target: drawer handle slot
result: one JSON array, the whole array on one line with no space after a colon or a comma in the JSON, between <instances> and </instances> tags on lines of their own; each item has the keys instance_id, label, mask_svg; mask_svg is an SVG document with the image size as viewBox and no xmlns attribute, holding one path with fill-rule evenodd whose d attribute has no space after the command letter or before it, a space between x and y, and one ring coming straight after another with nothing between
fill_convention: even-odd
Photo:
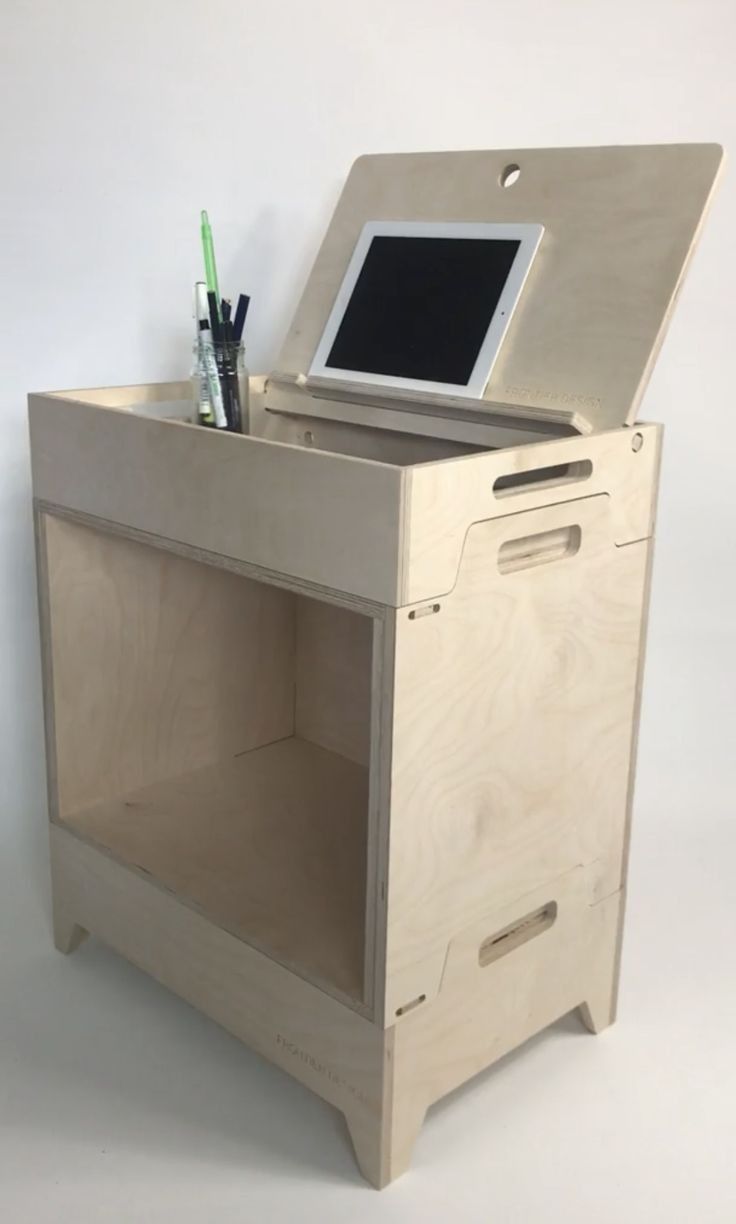
<instances>
[{"instance_id":1,"label":"drawer handle slot","mask_svg":"<svg viewBox=\"0 0 736 1224\"><path fill-rule=\"evenodd\" d=\"M581 541L581 529L577 524L507 541L500 547L498 557L498 567L502 575L573 556L579 551Z\"/></svg>"},{"instance_id":2,"label":"drawer handle slot","mask_svg":"<svg viewBox=\"0 0 736 1224\"><path fill-rule=\"evenodd\" d=\"M484 968L508 954L551 927L556 920L558 908L556 902L552 901L535 911L484 940L479 947L478 959L480 967Z\"/></svg>"},{"instance_id":3,"label":"drawer handle slot","mask_svg":"<svg viewBox=\"0 0 736 1224\"><path fill-rule=\"evenodd\" d=\"M558 487L588 479L592 475L593 467L591 460L581 460L574 462L544 467L522 472L507 473L496 478L493 485L493 492L498 497L507 497L533 490Z\"/></svg>"}]
</instances>

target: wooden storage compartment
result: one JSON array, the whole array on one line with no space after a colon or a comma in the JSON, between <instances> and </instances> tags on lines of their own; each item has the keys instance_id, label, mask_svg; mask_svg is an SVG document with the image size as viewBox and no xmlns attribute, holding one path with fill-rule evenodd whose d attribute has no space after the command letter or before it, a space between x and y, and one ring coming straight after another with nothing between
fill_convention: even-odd
<instances>
[{"instance_id":1,"label":"wooden storage compartment","mask_svg":"<svg viewBox=\"0 0 736 1224\"><path fill-rule=\"evenodd\" d=\"M250 381L250 435L227 434L157 417L189 394L188 384L93 389L29 397L47 729L55 944L68 953L89 933L121 953L343 1112L365 1177L382 1187L405 1169L428 1107L574 1007L594 1032L615 1019L661 430L639 420L638 407L722 158L717 146L463 152L362 157L354 165L272 374ZM488 382L478 398L403 386L313 379L309 371L364 224L395 219L542 225L543 241ZM519 166L519 182L506 191L504 175Z\"/></svg>"},{"instance_id":2,"label":"wooden storage compartment","mask_svg":"<svg viewBox=\"0 0 736 1224\"><path fill-rule=\"evenodd\" d=\"M371 708L372 618L362 613L48 514L43 516L48 562L48 600L55 713L54 733L59 823L155 881L217 924L323 988L360 1006L365 999L366 866Z\"/></svg>"}]
</instances>

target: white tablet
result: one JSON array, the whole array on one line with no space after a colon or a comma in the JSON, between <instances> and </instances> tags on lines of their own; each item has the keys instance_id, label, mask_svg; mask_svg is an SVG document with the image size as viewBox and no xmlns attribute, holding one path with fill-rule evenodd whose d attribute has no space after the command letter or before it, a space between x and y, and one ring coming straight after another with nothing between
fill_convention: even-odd
<instances>
[{"instance_id":1,"label":"white tablet","mask_svg":"<svg viewBox=\"0 0 736 1224\"><path fill-rule=\"evenodd\" d=\"M309 377L481 398L543 233L543 225L448 222L371 222L364 224L310 368Z\"/></svg>"}]
</instances>

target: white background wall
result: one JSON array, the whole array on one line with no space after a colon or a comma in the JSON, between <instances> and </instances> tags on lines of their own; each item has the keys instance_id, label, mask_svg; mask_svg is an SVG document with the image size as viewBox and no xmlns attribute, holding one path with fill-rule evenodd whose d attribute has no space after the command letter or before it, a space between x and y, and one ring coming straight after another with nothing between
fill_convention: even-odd
<instances>
[{"instance_id":1,"label":"white background wall","mask_svg":"<svg viewBox=\"0 0 736 1224\"><path fill-rule=\"evenodd\" d=\"M188 373L191 283L201 274L198 211L207 206L213 221L222 283L234 293L245 287L253 294L249 339L251 369L270 369L346 171L356 155L369 151L703 140L736 145L736 8L731 0L344 0L206 0L4 0L0 40L1 191L0 394L0 834L19 824L27 840L39 826L43 804L40 703L25 399L26 391L163 379ZM726 176L643 410L668 424L653 629L655 662L664 649L662 637L681 629L689 648L673 640L668 665L649 678L649 699L664 685L677 708L667 710L681 747L707 709L696 703L704 678L691 662L701 633L727 632L730 618L726 527L733 524L734 425L732 355L736 275L733 180ZM728 747L716 729L712 749Z\"/></svg>"},{"instance_id":2,"label":"white background wall","mask_svg":"<svg viewBox=\"0 0 736 1224\"><path fill-rule=\"evenodd\" d=\"M214 225L222 285L253 293L249 332L250 368L266 371L274 358L348 166L365 151L714 140L736 149L736 7L733 0L137 0L3 0L0 18L0 351L0 849L37 907L45 904L41 707L25 407L26 391L174 378L189 369L191 283L201 272L197 212L207 206ZM684 914L683 895L670 895L660 871L675 822L692 837L707 907L727 888L722 836L733 829L735 416L732 367L735 344L734 177L727 172L645 402L643 415L667 425L637 809L647 881L660 881L662 907ZM719 926L709 908L699 914L707 947L735 933L731 906ZM678 1220L727 1219L696 1201ZM661 1219L653 1189L648 1218L622 1206L618 1219ZM688 1184L676 1180L675 1200L685 1203ZM683 966L661 931L675 973ZM711 999L708 1015L722 1015L721 1003ZM688 972L704 952L692 946Z\"/></svg>"}]
</instances>

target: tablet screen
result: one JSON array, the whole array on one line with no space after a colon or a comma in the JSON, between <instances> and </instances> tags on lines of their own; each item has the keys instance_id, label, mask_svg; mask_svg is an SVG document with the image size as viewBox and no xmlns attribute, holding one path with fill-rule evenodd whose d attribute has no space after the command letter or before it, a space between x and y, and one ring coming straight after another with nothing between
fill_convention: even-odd
<instances>
[{"instance_id":1,"label":"tablet screen","mask_svg":"<svg viewBox=\"0 0 736 1224\"><path fill-rule=\"evenodd\" d=\"M370 222L362 230L310 370L310 375L401 388L423 388L455 394L482 395L542 233L542 226L482 223Z\"/></svg>"},{"instance_id":2,"label":"tablet screen","mask_svg":"<svg viewBox=\"0 0 736 1224\"><path fill-rule=\"evenodd\" d=\"M327 367L450 384L468 383L518 250L520 241L465 238L374 236L326 361Z\"/></svg>"}]
</instances>

